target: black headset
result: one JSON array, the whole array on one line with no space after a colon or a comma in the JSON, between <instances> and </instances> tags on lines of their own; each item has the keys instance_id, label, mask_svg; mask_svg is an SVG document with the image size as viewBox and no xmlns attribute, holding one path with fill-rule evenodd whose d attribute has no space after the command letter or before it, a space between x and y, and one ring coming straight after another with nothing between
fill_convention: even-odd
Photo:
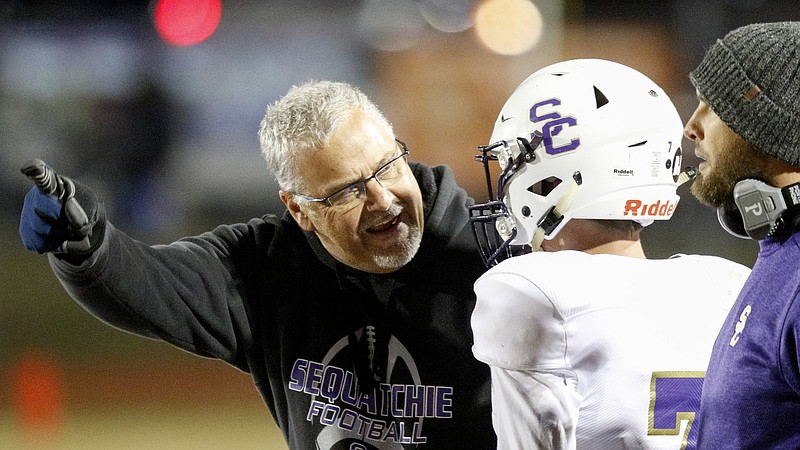
<instances>
[{"instance_id":1,"label":"black headset","mask_svg":"<svg viewBox=\"0 0 800 450\"><path fill-rule=\"evenodd\" d=\"M733 194L736 207L732 209L722 207L717 209L718 219L723 228L729 233L739 238L760 240L769 237L779 237L793 233L800 230L800 182L781 188L775 188L757 179L745 179L738 182L735 186Z\"/></svg>"}]
</instances>

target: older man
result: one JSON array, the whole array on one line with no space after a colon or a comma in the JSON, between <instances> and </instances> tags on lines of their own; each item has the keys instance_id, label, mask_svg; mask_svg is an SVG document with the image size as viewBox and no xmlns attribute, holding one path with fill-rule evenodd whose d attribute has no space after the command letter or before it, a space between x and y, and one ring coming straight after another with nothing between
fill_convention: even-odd
<instances>
[{"instance_id":1,"label":"older man","mask_svg":"<svg viewBox=\"0 0 800 450\"><path fill-rule=\"evenodd\" d=\"M263 154L279 182L281 199L288 209L282 217L264 216L164 245L150 246L130 238L106 219L101 203L84 185L56 176L60 200L34 186L26 198L19 228L23 242L31 250L50 253L51 267L71 296L98 318L129 332L160 339L198 355L222 359L250 375L292 449L492 448L496 445L490 418L488 369L471 357L470 315L474 305L472 283L484 270L470 235L467 206L472 202L446 167L428 167L407 161L410 152L375 105L358 89L348 84L322 81L299 85L269 107L259 130ZM42 166L34 164L24 170L48 189Z\"/></svg>"}]
</instances>

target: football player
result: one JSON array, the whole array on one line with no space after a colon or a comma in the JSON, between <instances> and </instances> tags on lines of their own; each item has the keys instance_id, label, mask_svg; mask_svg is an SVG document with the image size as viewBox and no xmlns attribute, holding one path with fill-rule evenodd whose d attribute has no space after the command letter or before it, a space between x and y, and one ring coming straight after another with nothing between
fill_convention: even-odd
<instances>
[{"instance_id":1,"label":"football player","mask_svg":"<svg viewBox=\"0 0 800 450\"><path fill-rule=\"evenodd\" d=\"M640 238L641 229L656 220L670 220L678 203L677 187L680 174L682 124L674 105L658 85L636 70L611 61L585 59L557 63L533 73L513 93L500 111L488 146L482 147L491 201L472 207L472 220L485 262L491 268L475 282L477 305L472 317L475 357L491 367L493 422L500 449L631 448L693 449L697 425L693 422L699 403L703 379L716 334L750 270L744 266L713 256L678 255L662 260L647 259ZM494 198L489 167L496 159L501 169Z\"/></svg>"}]
</instances>

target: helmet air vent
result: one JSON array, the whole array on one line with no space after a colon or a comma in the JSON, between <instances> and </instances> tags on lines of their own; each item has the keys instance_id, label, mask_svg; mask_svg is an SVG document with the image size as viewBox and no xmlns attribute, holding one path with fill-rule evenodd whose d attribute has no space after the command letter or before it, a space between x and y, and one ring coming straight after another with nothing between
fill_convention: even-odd
<instances>
[{"instance_id":1,"label":"helmet air vent","mask_svg":"<svg viewBox=\"0 0 800 450\"><path fill-rule=\"evenodd\" d=\"M556 177L552 176L545 179L539 181L530 186L527 190L532 193L538 195L542 196L546 196L556 188L562 181L562 180Z\"/></svg>"},{"instance_id":2,"label":"helmet air vent","mask_svg":"<svg viewBox=\"0 0 800 450\"><path fill-rule=\"evenodd\" d=\"M593 85L596 102L596 106L598 109L605 105L609 103L609 101L605 95L595 86L594 87Z\"/></svg>"},{"instance_id":3,"label":"helmet air vent","mask_svg":"<svg viewBox=\"0 0 800 450\"><path fill-rule=\"evenodd\" d=\"M646 144L647 143L646 139L645 141L637 142L639 143L632 144L628 146L629 148L642 146Z\"/></svg>"}]
</instances>

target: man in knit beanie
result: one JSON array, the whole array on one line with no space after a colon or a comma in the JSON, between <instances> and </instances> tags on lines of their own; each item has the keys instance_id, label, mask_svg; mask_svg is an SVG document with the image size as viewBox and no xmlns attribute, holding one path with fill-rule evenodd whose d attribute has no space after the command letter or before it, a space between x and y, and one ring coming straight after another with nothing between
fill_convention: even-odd
<instances>
[{"instance_id":1,"label":"man in knit beanie","mask_svg":"<svg viewBox=\"0 0 800 450\"><path fill-rule=\"evenodd\" d=\"M689 77L697 92L699 105L685 127L684 134L695 143L695 153L702 161L691 191L700 201L717 209L722 224L732 234L759 239L760 250L755 266L718 335L704 382L700 412L695 422L698 433L698 448L800 448L800 271L800 160L800 21L752 24L733 30L709 48L703 60Z\"/></svg>"}]
</instances>

